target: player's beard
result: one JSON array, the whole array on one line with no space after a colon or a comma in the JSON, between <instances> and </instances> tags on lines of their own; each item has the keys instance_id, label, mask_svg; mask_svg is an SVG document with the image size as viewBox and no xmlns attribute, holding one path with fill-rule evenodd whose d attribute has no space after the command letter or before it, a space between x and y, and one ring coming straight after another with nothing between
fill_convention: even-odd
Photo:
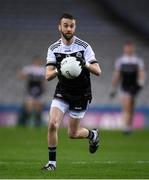
<instances>
[{"instance_id":1,"label":"player's beard","mask_svg":"<svg viewBox=\"0 0 149 180\"><path fill-rule=\"evenodd\" d=\"M65 39L65 40L69 41L73 38L74 34L70 33L64 33L61 31L62 34Z\"/></svg>"}]
</instances>

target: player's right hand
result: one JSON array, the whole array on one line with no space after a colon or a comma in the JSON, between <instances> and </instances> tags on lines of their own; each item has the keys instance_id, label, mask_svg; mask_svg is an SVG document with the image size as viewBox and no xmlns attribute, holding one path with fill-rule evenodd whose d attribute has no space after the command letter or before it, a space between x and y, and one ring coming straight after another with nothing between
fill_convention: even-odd
<instances>
[{"instance_id":1,"label":"player's right hand","mask_svg":"<svg viewBox=\"0 0 149 180\"><path fill-rule=\"evenodd\" d=\"M56 66L58 74L61 74L61 62L57 62Z\"/></svg>"},{"instance_id":2,"label":"player's right hand","mask_svg":"<svg viewBox=\"0 0 149 180\"><path fill-rule=\"evenodd\" d=\"M117 92L115 88L112 88L112 89L109 94L110 98L114 98L116 96Z\"/></svg>"}]
</instances>

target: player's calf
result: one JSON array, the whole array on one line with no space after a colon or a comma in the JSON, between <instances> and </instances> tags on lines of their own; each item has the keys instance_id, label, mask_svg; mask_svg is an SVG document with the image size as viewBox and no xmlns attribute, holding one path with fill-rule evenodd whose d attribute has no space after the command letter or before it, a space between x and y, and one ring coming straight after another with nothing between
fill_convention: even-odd
<instances>
[{"instance_id":1,"label":"player's calf","mask_svg":"<svg viewBox=\"0 0 149 180\"><path fill-rule=\"evenodd\" d=\"M71 130L73 129L70 130L69 128L68 133L68 137L72 139L76 139L78 136L77 130Z\"/></svg>"}]
</instances>

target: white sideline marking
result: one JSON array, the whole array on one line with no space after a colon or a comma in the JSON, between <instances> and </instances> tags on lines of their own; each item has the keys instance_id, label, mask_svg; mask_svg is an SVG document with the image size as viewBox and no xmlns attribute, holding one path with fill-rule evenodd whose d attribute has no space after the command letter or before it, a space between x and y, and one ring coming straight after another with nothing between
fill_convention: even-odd
<instances>
[{"instance_id":1,"label":"white sideline marking","mask_svg":"<svg viewBox=\"0 0 149 180\"><path fill-rule=\"evenodd\" d=\"M103 162L99 161L92 161L92 163L99 164L111 164L118 163L118 161L101 161ZM76 162L72 162L72 164L90 164L90 162L80 161L74 161Z\"/></svg>"},{"instance_id":2,"label":"white sideline marking","mask_svg":"<svg viewBox=\"0 0 149 180\"><path fill-rule=\"evenodd\" d=\"M75 161L71 163L74 164L88 164L92 163L99 164L114 164L125 163L127 162L113 161L94 161L90 162L80 161ZM149 161L143 161L142 160L138 161L131 162L129 163L140 164L149 164Z\"/></svg>"},{"instance_id":3,"label":"white sideline marking","mask_svg":"<svg viewBox=\"0 0 149 180\"><path fill-rule=\"evenodd\" d=\"M28 164L42 164L38 162L35 163L33 162L22 162L24 161L20 162L12 162L14 161L10 162L4 161L0 161L0 164L12 164L10 165L15 164L21 165Z\"/></svg>"},{"instance_id":4,"label":"white sideline marking","mask_svg":"<svg viewBox=\"0 0 149 180\"><path fill-rule=\"evenodd\" d=\"M9 162L0 161L0 164L7 164Z\"/></svg>"},{"instance_id":5,"label":"white sideline marking","mask_svg":"<svg viewBox=\"0 0 149 180\"><path fill-rule=\"evenodd\" d=\"M137 161L138 164L145 164L149 163L149 161Z\"/></svg>"},{"instance_id":6,"label":"white sideline marking","mask_svg":"<svg viewBox=\"0 0 149 180\"><path fill-rule=\"evenodd\" d=\"M93 163L98 164L116 164L123 163L121 164L126 163L128 162L113 161L94 161L90 162L82 161L74 161L70 164L83 164L81 165L85 164L89 164ZM20 165L29 164L39 164L40 166L41 162L23 162L25 161L19 162L12 162L14 161L10 162L4 161L0 161L0 165L5 164L16 164ZM134 164L132 163L137 164L149 164L149 161L139 160L140 161L129 162L131 163Z\"/></svg>"}]
</instances>

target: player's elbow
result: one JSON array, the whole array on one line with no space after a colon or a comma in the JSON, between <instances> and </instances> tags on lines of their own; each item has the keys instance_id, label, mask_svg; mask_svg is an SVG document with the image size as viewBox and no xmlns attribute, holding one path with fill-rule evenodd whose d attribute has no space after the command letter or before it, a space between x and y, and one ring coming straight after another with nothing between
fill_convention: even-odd
<instances>
[{"instance_id":1,"label":"player's elbow","mask_svg":"<svg viewBox=\"0 0 149 180\"><path fill-rule=\"evenodd\" d=\"M101 74L101 69L99 65L97 64L93 64L92 67L92 73L97 76L100 76Z\"/></svg>"},{"instance_id":2,"label":"player's elbow","mask_svg":"<svg viewBox=\"0 0 149 180\"><path fill-rule=\"evenodd\" d=\"M50 80L50 76L46 74L45 77L45 78L48 82Z\"/></svg>"},{"instance_id":3,"label":"player's elbow","mask_svg":"<svg viewBox=\"0 0 149 180\"><path fill-rule=\"evenodd\" d=\"M48 81L52 80L53 78L53 76L51 72L50 73L46 73L45 75L45 79Z\"/></svg>"},{"instance_id":4,"label":"player's elbow","mask_svg":"<svg viewBox=\"0 0 149 180\"><path fill-rule=\"evenodd\" d=\"M51 75L46 75L45 77L47 81L49 81L53 79Z\"/></svg>"},{"instance_id":5,"label":"player's elbow","mask_svg":"<svg viewBox=\"0 0 149 180\"><path fill-rule=\"evenodd\" d=\"M102 70L98 69L93 73L97 76L100 76L101 75L101 71Z\"/></svg>"}]
</instances>

